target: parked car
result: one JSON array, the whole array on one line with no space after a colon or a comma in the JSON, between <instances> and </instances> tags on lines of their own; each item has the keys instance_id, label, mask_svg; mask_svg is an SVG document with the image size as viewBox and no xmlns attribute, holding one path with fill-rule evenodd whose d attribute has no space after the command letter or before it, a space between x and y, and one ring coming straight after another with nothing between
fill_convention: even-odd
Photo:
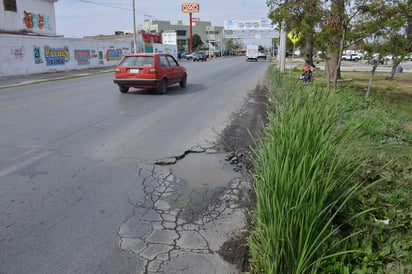
<instances>
[{"instance_id":1,"label":"parked car","mask_svg":"<svg viewBox=\"0 0 412 274\"><path fill-rule=\"evenodd\" d=\"M125 55L115 69L115 79L112 81L117 84L121 93L127 93L130 88L140 88L155 89L160 93L165 93L169 85L176 84L178 83L181 87L185 87L187 82L187 73L185 67L181 66L172 55L160 53L137 53L133 54Z\"/></svg>"},{"instance_id":2,"label":"parked car","mask_svg":"<svg viewBox=\"0 0 412 274\"><path fill-rule=\"evenodd\" d=\"M343 54L341 58L342 60L347 61L358 61L362 59L362 56L356 53L352 53L354 54Z\"/></svg>"},{"instance_id":3,"label":"parked car","mask_svg":"<svg viewBox=\"0 0 412 274\"><path fill-rule=\"evenodd\" d=\"M300 55L300 51L299 53L296 49L295 52L289 51L285 53L285 57L299 57Z\"/></svg>"},{"instance_id":4,"label":"parked car","mask_svg":"<svg viewBox=\"0 0 412 274\"><path fill-rule=\"evenodd\" d=\"M380 54L378 53L374 53L371 58L368 62L368 63L375 64L379 63L380 64L384 64L384 59L380 57Z\"/></svg>"}]
</instances>

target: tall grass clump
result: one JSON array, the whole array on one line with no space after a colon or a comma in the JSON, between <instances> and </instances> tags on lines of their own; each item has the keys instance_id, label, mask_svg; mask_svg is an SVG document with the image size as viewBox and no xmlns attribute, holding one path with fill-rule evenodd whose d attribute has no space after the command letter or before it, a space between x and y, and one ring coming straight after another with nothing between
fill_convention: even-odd
<instances>
[{"instance_id":1,"label":"tall grass clump","mask_svg":"<svg viewBox=\"0 0 412 274\"><path fill-rule=\"evenodd\" d=\"M257 273L315 273L321 266L324 259L351 251L340 251L338 247L343 243L336 235L340 231L335 219L353 197L359 193L361 185L354 183L354 177L360 164L356 157L347 155L337 148L350 132L350 128L345 129L336 127L340 111L339 107L330 97L334 95L313 86L303 86L275 71L270 71L269 76L269 103L268 123L262 139L258 143L254 152L254 187L256 195L256 207L253 217L254 230L249 237L250 254L253 271Z\"/></svg>"}]
</instances>

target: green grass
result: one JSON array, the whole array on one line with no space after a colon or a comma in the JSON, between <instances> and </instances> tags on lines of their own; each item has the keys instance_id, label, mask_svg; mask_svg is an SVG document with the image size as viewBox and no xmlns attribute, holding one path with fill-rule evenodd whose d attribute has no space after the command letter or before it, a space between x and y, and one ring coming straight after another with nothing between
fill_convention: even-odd
<instances>
[{"instance_id":1,"label":"green grass","mask_svg":"<svg viewBox=\"0 0 412 274\"><path fill-rule=\"evenodd\" d=\"M408 273L411 269L412 236L409 230L412 205L411 189L412 159L411 132L407 126L412 120L412 114L389 109L380 99L366 100L348 87L341 87L338 93L332 94L318 85L308 85L297 84L296 78L281 74L275 70L270 70L268 77L268 123L262 139L258 141L254 152L254 186L256 194L256 208L252 215L254 230L249 238L252 270L256 273ZM383 224L387 219L390 224Z\"/></svg>"}]
</instances>

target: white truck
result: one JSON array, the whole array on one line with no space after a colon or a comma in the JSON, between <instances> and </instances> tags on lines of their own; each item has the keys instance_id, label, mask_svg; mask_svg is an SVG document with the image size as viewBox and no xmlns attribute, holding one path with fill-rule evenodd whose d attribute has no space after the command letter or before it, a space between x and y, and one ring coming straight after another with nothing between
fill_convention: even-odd
<instances>
[{"instance_id":1,"label":"white truck","mask_svg":"<svg viewBox=\"0 0 412 274\"><path fill-rule=\"evenodd\" d=\"M253 60L256 61L258 60L258 55L259 51L258 50L258 46L256 45L247 45L246 48L246 53L247 61Z\"/></svg>"}]
</instances>

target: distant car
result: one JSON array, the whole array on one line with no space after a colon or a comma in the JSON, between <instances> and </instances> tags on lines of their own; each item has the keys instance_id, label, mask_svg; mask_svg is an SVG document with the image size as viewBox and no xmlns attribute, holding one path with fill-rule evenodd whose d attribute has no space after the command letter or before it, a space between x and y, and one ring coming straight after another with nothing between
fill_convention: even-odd
<instances>
[{"instance_id":1,"label":"distant car","mask_svg":"<svg viewBox=\"0 0 412 274\"><path fill-rule=\"evenodd\" d=\"M192 58L194 62L197 61L203 61L201 62L207 61L207 55L203 52L195 52L192 56Z\"/></svg>"},{"instance_id":2,"label":"distant car","mask_svg":"<svg viewBox=\"0 0 412 274\"><path fill-rule=\"evenodd\" d=\"M374 53L371 58L370 57L369 63L374 64L384 64L384 62L383 58L381 58L379 53Z\"/></svg>"},{"instance_id":3,"label":"distant car","mask_svg":"<svg viewBox=\"0 0 412 274\"><path fill-rule=\"evenodd\" d=\"M341 58L342 60L347 61L358 61L362 59L362 56L356 53L352 53L354 54L343 54Z\"/></svg>"},{"instance_id":4,"label":"distant car","mask_svg":"<svg viewBox=\"0 0 412 274\"><path fill-rule=\"evenodd\" d=\"M262 51L259 51L258 54L258 59L265 59L266 60L267 59L267 55L266 52Z\"/></svg>"},{"instance_id":5,"label":"distant car","mask_svg":"<svg viewBox=\"0 0 412 274\"><path fill-rule=\"evenodd\" d=\"M193 58L193 55L195 55L195 52L191 52L193 53L189 53L185 55L185 59L190 60L194 59Z\"/></svg>"},{"instance_id":6,"label":"distant car","mask_svg":"<svg viewBox=\"0 0 412 274\"><path fill-rule=\"evenodd\" d=\"M186 59L188 60L199 61L207 61L207 55L202 51L195 51L197 52L193 52L190 54L186 55Z\"/></svg>"},{"instance_id":7,"label":"distant car","mask_svg":"<svg viewBox=\"0 0 412 274\"><path fill-rule=\"evenodd\" d=\"M185 67L181 66L172 55L160 53L137 53L133 54L125 55L115 69L115 79L112 81L117 84L121 93L127 93L130 88L140 88L155 89L160 93L165 93L169 85L176 84L178 83L181 87L185 87L187 82L187 73Z\"/></svg>"},{"instance_id":8,"label":"distant car","mask_svg":"<svg viewBox=\"0 0 412 274\"><path fill-rule=\"evenodd\" d=\"M299 57L299 55L297 51L294 52L294 53L291 51L289 51L285 53L285 57Z\"/></svg>"},{"instance_id":9,"label":"distant car","mask_svg":"<svg viewBox=\"0 0 412 274\"><path fill-rule=\"evenodd\" d=\"M386 63L391 62L395 59L395 56L390 54L383 57L383 58Z\"/></svg>"},{"instance_id":10,"label":"distant car","mask_svg":"<svg viewBox=\"0 0 412 274\"><path fill-rule=\"evenodd\" d=\"M189 55L189 52L183 51L179 51L178 54L178 59L185 59L185 57L188 53Z\"/></svg>"}]
</instances>

